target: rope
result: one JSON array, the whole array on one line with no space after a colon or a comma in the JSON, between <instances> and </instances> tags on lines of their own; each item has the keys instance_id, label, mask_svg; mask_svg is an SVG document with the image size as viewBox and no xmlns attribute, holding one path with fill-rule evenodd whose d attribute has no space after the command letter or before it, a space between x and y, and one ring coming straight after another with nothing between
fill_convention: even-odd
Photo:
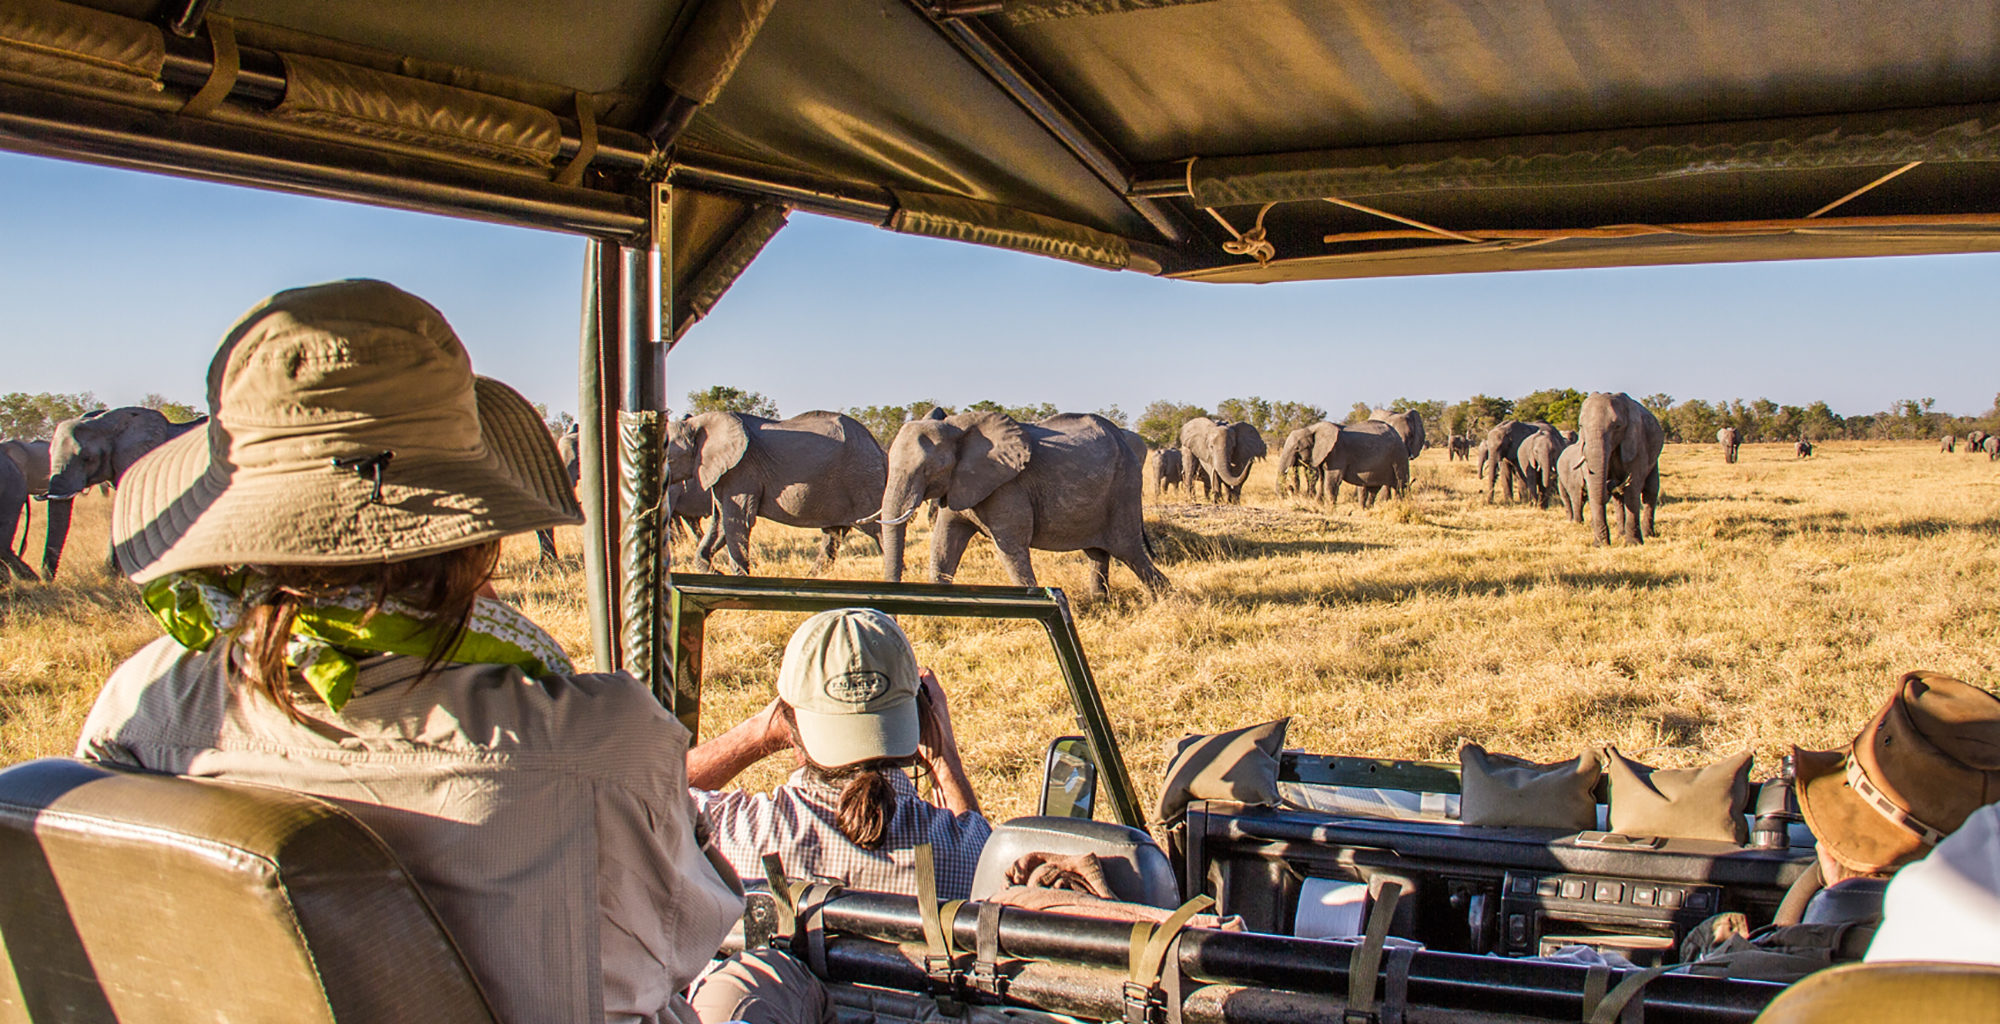
<instances>
[{"instance_id":1,"label":"rope","mask_svg":"<svg viewBox=\"0 0 2000 1024\"><path fill-rule=\"evenodd\" d=\"M1919 166L1923 161L1913 161L1883 175L1807 215L1807 219L1816 218Z\"/></svg>"}]
</instances>

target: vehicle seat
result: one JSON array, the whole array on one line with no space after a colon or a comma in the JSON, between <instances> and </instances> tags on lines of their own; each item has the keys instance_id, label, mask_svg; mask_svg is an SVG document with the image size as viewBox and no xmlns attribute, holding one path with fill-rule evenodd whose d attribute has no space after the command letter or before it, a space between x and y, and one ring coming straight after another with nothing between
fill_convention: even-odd
<instances>
[{"instance_id":1,"label":"vehicle seat","mask_svg":"<svg viewBox=\"0 0 2000 1024\"><path fill-rule=\"evenodd\" d=\"M1987 1024L2000 1018L2000 966L1925 962L1885 962L1837 966L1810 975L1783 991L1756 1019L1755 1024L1839 1024L1892 1021L1921 1021L1925 1024Z\"/></svg>"},{"instance_id":2,"label":"vehicle seat","mask_svg":"<svg viewBox=\"0 0 2000 1024\"><path fill-rule=\"evenodd\" d=\"M1869 878L1849 878L1822 890L1812 896L1805 909L1800 923L1807 924L1834 924L1858 921L1869 921L1881 918L1888 880Z\"/></svg>"},{"instance_id":3,"label":"vehicle seat","mask_svg":"<svg viewBox=\"0 0 2000 1024\"><path fill-rule=\"evenodd\" d=\"M271 787L114 770L84 761L50 758L0 770L0 876L7 879L8 896L0 902L0 1021L276 1021L323 1022L419 1020L432 1024L494 1024L493 1011L424 896L380 839L346 811L322 799Z\"/></svg>"},{"instance_id":4,"label":"vehicle seat","mask_svg":"<svg viewBox=\"0 0 2000 1024\"><path fill-rule=\"evenodd\" d=\"M1057 816L1027 816L997 825L981 852L969 894L974 901L984 899L1007 885L1006 870L1025 853L1038 852L1068 855L1095 853L1117 900L1170 909L1180 904L1178 882L1167 856L1147 832L1123 825Z\"/></svg>"}]
</instances>

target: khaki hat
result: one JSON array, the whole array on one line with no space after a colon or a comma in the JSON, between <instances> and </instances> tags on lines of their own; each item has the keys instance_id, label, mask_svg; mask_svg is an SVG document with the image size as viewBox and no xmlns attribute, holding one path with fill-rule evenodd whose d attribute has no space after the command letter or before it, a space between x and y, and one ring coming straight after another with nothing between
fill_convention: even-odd
<instances>
[{"instance_id":1,"label":"khaki hat","mask_svg":"<svg viewBox=\"0 0 2000 1024\"><path fill-rule=\"evenodd\" d=\"M920 738L918 669L908 638L890 616L872 609L848 608L817 613L800 626L789 640L778 675L778 695L791 709L807 759L824 768L838 768L873 759L909 757L916 752Z\"/></svg>"},{"instance_id":2,"label":"khaki hat","mask_svg":"<svg viewBox=\"0 0 2000 1024\"><path fill-rule=\"evenodd\" d=\"M388 562L446 551L522 532L581 522L580 509L549 431L528 401L506 385L473 375L465 347L439 312L423 300L381 281L350 280L279 292L245 314L227 334L209 368L207 429L188 431L138 460L120 480L112 514L112 539L119 564L140 583L192 568L254 564L353 565Z\"/></svg>"},{"instance_id":3,"label":"khaki hat","mask_svg":"<svg viewBox=\"0 0 2000 1024\"><path fill-rule=\"evenodd\" d=\"M1958 828L1975 809L2000 799L2000 699L1984 690L1936 673L1912 672L1903 676L1890 698L1850 744L1841 750L1824 752L1793 749L1798 799L1805 819L1820 844L1844 867L1860 873L1886 872L1925 852Z\"/></svg>"}]
</instances>

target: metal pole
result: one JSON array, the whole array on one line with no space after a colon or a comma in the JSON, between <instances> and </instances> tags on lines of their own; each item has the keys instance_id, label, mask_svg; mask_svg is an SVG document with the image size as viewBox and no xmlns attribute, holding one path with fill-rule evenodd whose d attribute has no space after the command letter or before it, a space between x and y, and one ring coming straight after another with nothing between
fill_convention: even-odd
<instances>
[{"instance_id":1,"label":"metal pole","mask_svg":"<svg viewBox=\"0 0 2000 1024\"><path fill-rule=\"evenodd\" d=\"M616 334L607 330L607 311L617 300L616 280L606 282L606 269L614 262L607 257L614 244L597 238L586 241L579 368L579 418L580 500L586 515L583 550L593 655L597 672L609 672L619 667L617 626L619 590L609 540L619 512L610 496L616 494L608 469L617 463L607 439L615 437L615 403L606 402L604 370Z\"/></svg>"},{"instance_id":2,"label":"metal pole","mask_svg":"<svg viewBox=\"0 0 2000 1024\"><path fill-rule=\"evenodd\" d=\"M654 299L652 247L622 246L619 253L620 297L618 324L623 356L622 405L619 434L620 452L619 491L624 518L621 533L622 667L650 688L666 707L674 704L665 638L662 594L668 583L661 553L664 403L660 345L654 330L660 316Z\"/></svg>"}]
</instances>

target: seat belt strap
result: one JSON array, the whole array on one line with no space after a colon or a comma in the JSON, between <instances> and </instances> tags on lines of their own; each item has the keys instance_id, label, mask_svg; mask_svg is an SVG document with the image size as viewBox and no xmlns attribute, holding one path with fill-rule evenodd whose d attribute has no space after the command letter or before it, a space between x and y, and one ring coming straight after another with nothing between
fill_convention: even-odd
<instances>
[{"instance_id":1,"label":"seat belt strap","mask_svg":"<svg viewBox=\"0 0 2000 1024\"><path fill-rule=\"evenodd\" d=\"M1361 944L1349 956L1347 1005L1343 1015L1343 1024L1378 1024L1380 1018L1375 1008L1378 977L1387 933L1402 892L1401 882L1391 880L1383 883L1375 899Z\"/></svg>"},{"instance_id":2,"label":"seat belt strap","mask_svg":"<svg viewBox=\"0 0 2000 1024\"><path fill-rule=\"evenodd\" d=\"M1596 963L1588 966L1583 988L1580 1020L1586 1024L1590 1021L1607 990L1611 969L1606 963Z\"/></svg>"},{"instance_id":3,"label":"seat belt strap","mask_svg":"<svg viewBox=\"0 0 2000 1024\"><path fill-rule=\"evenodd\" d=\"M1589 1024L1637 1024L1643 1020L1643 1002L1637 998L1646 985L1669 970L1668 965L1626 973L1616 986L1611 989L1593 1011ZM1628 1004L1633 1012L1627 1013Z\"/></svg>"},{"instance_id":4,"label":"seat belt strap","mask_svg":"<svg viewBox=\"0 0 2000 1024\"><path fill-rule=\"evenodd\" d=\"M996 998L1004 997L1007 978L1000 972L998 961L1000 956L999 940L1002 906L997 903L978 903L977 943L970 984L974 990Z\"/></svg>"}]
</instances>

